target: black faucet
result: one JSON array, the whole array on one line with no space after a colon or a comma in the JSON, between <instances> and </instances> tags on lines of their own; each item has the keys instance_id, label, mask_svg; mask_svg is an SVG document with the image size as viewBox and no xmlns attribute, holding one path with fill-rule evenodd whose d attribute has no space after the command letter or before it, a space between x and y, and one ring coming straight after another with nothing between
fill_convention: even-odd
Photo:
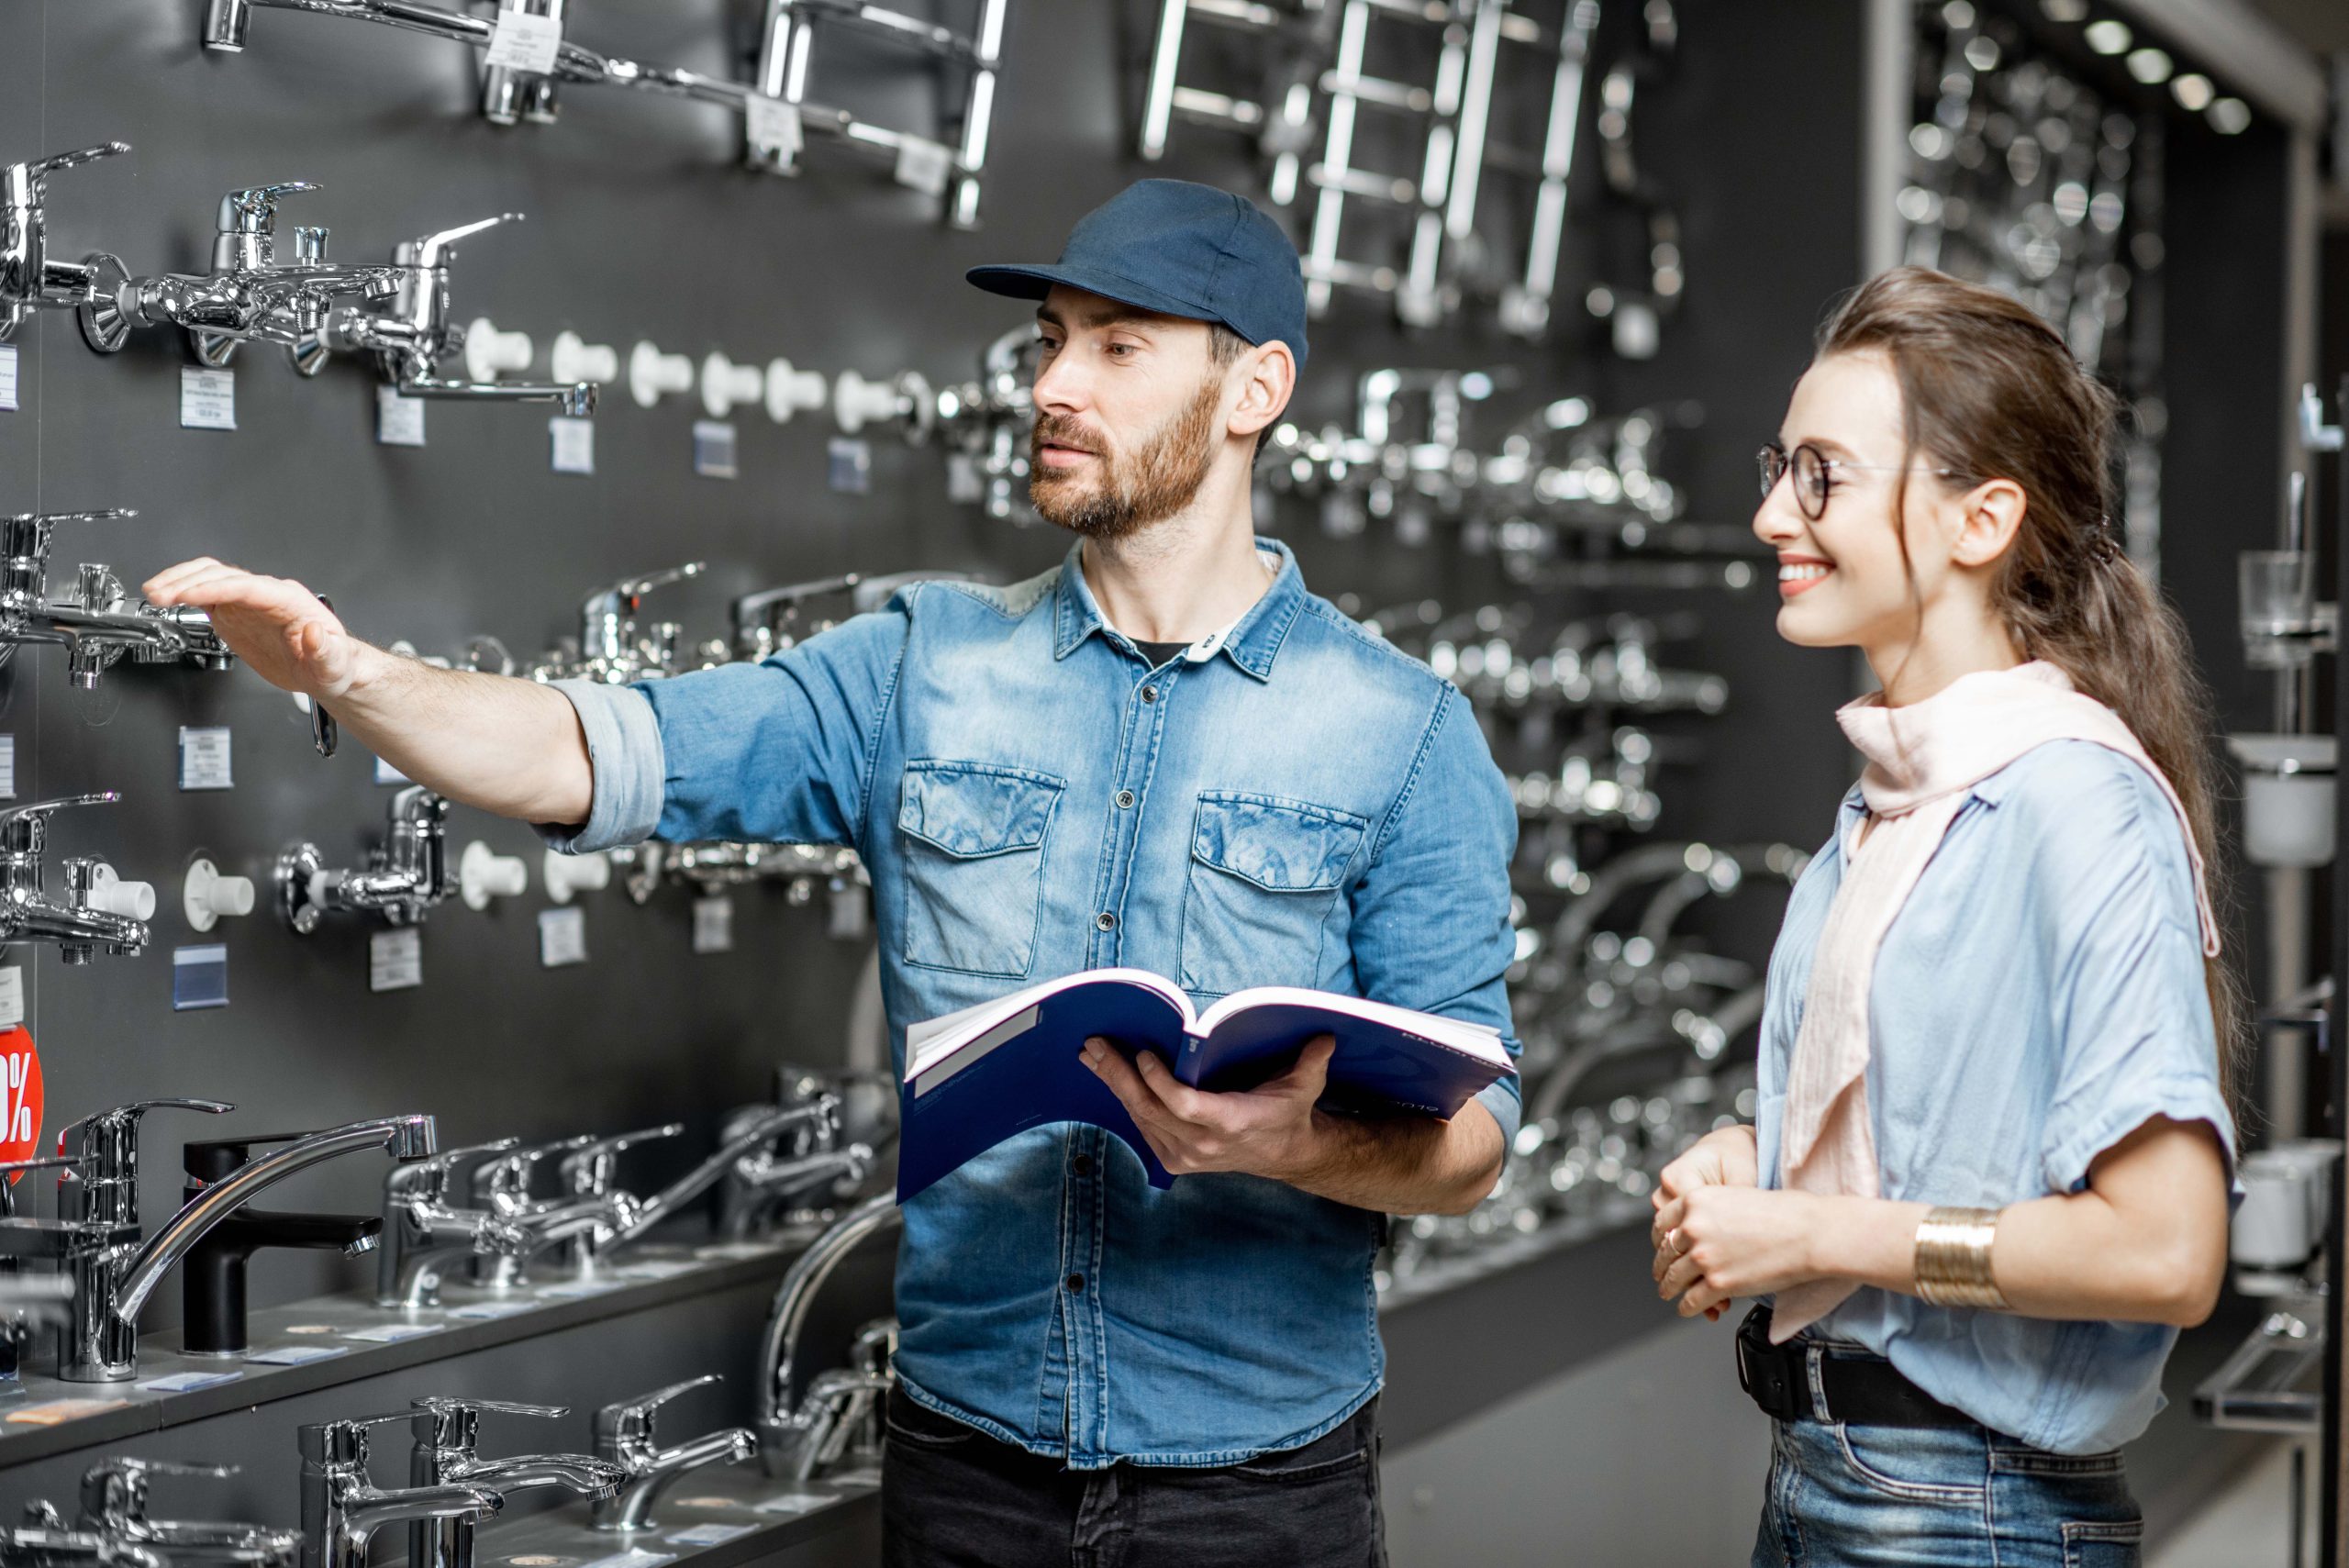
<instances>
[{"instance_id":1,"label":"black faucet","mask_svg":"<svg viewBox=\"0 0 2349 1568\"><path fill-rule=\"evenodd\" d=\"M189 1354L239 1355L248 1350L246 1276L250 1254L262 1248L336 1249L354 1256L374 1250L383 1225L379 1216L273 1212L244 1207L219 1221L190 1249L183 1269L184 1316L183 1351ZM254 1147L289 1142L310 1134L290 1133L189 1142L184 1145L185 1195L191 1199L246 1164Z\"/></svg>"}]
</instances>

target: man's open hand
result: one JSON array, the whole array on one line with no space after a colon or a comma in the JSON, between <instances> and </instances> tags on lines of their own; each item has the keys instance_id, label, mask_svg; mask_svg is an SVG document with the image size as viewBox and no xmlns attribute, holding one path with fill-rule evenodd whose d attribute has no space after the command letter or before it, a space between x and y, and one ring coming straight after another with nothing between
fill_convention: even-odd
<instances>
[{"instance_id":1,"label":"man's open hand","mask_svg":"<svg viewBox=\"0 0 2349 1568\"><path fill-rule=\"evenodd\" d=\"M1142 1050L1131 1062L1099 1037L1087 1040L1082 1059L1121 1101L1159 1161L1171 1174L1232 1172L1292 1182L1317 1168L1323 1147L1313 1108L1324 1091L1336 1040L1326 1033L1308 1042L1291 1071L1253 1089L1229 1093L1204 1092L1181 1084L1156 1053Z\"/></svg>"}]
</instances>

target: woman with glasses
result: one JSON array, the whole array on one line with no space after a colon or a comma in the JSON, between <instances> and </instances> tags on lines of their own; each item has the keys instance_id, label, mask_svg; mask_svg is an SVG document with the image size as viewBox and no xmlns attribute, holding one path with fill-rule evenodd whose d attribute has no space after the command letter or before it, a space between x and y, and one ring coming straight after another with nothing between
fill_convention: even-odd
<instances>
[{"instance_id":1,"label":"woman with glasses","mask_svg":"<svg viewBox=\"0 0 2349 1568\"><path fill-rule=\"evenodd\" d=\"M1791 899L1767 978L1757 1124L1714 1132L1664 1172L1656 1195L1654 1277L1683 1315L1719 1316L1734 1297L1762 1297L1737 1335L1740 1379L1776 1425L1754 1564L2136 1564L2142 1525L2116 1450L2145 1429L2177 1329L2209 1315L2223 1278L2233 1143L2222 1065L2239 1024L2205 878L2216 858L2209 721L2180 625L2121 549L2110 519L2115 404L2038 317L2001 294L1920 269L1897 269L1862 287L1830 321L1762 467L1757 533L1778 552L1781 635L1801 647L1860 649L1882 688L1837 715L1865 768Z\"/></svg>"}]
</instances>

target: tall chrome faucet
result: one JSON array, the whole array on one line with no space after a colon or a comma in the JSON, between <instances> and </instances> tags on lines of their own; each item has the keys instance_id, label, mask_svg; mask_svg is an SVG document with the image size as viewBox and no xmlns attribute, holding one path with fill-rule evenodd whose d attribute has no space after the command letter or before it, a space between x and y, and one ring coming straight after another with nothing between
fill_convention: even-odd
<instances>
[{"instance_id":1,"label":"tall chrome faucet","mask_svg":"<svg viewBox=\"0 0 2349 1568\"><path fill-rule=\"evenodd\" d=\"M879 1374L867 1368L829 1371L814 1378L801 1395L795 1368L798 1341L813 1302L834 1270L865 1239L902 1219L893 1194L884 1193L863 1201L828 1229L793 1263L778 1289L762 1346L757 1419L763 1463L770 1475L805 1483L837 1447L848 1424L846 1418L854 1401L874 1397Z\"/></svg>"},{"instance_id":2,"label":"tall chrome faucet","mask_svg":"<svg viewBox=\"0 0 2349 1568\"><path fill-rule=\"evenodd\" d=\"M81 262L58 261L48 255L45 206L48 177L96 160L128 152L128 143L114 141L90 148L0 167L0 341L5 341L33 308L75 309L82 312L86 332L90 311L103 300L110 306L112 292L122 282L117 262L111 275L99 264L112 259L95 255Z\"/></svg>"},{"instance_id":3,"label":"tall chrome faucet","mask_svg":"<svg viewBox=\"0 0 2349 1568\"><path fill-rule=\"evenodd\" d=\"M154 896L150 884L120 881L109 865L96 857L70 857L64 862L69 902L61 905L44 892L43 856L50 817L61 808L118 802L119 793L109 791L26 804L0 811L0 943L38 940L58 943L61 961L69 965L87 964L102 946L108 954L136 956L150 937L146 919L153 913Z\"/></svg>"},{"instance_id":4,"label":"tall chrome faucet","mask_svg":"<svg viewBox=\"0 0 2349 1568\"><path fill-rule=\"evenodd\" d=\"M490 399L559 404L565 414L581 417L595 412L598 387L588 381L563 385L445 379L439 365L463 352L467 329L451 317L450 274L455 242L499 225L521 220L521 214L508 213L403 242L395 248L393 263L399 284L387 309L379 313L351 305L340 307L328 317L322 331L289 349L297 371L315 375L332 350L372 354L384 380L408 397Z\"/></svg>"},{"instance_id":5,"label":"tall chrome faucet","mask_svg":"<svg viewBox=\"0 0 2349 1568\"><path fill-rule=\"evenodd\" d=\"M492 1210L462 1207L451 1202L451 1193L462 1189L462 1176L477 1164L514 1148L518 1140L511 1139L445 1151L429 1159L396 1167L387 1173L378 1256L377 1306L415 1308L436 1304L445 1273L477 1252L519 1256L535 1244L535 1238L524 1228Z\"/></svg>"},{"instance_id":6,"label":"tall chrome faucet","mask_svg":"<svg viewBox=\"0 0 2349 1568\"><path fill-rule=\"evenodd\" d=\"M302 1461L300 1493L303 1568L367 1568L368 1548L375 1533L391 1525L423 1520L461 1521L467 1527L500 1513L505 1500L498 1491L474 1484L439 1484L388 1489L376 1486L370 1473L369 1428L392 1422L413 1420L413 1412L304 1424L296 1432Z\"/></svg>"},{"instance_id":7,"label":"tall chrome faucet","mask_svg":"<svg viewBox=\"0 0 2349 1568\"><path fill-rule=\"evenodd\" d=\"M596 1503L616 1497L628 1476L622 1466L586 1455L535 1454L484 1459L478 1455L478 1421L484 1411L554 1419L568 1414L567 1407L427 1396L413 1401L410 1483L417 1488L451 1485L483 1485L505 1496L520 1490L553 1487L565 1488ZM410 1524L408 1568L472 1568L475 1518L446 1516Z\"/></svg>"},{"instance_id":8,"label":"tall chrome faucet","mask_svg":"<svg viewBox=\"0 0 2349 1568\"><path fill-rule=\"evenodd\" d=\"M623 1468L627 1479L618 1495L593 1506L593 1529L603 1531L632 1531L652 1527L651 1509L662 1493L688 1472L715 1463L739 1463L757 1452L756 1436L747 1428L724 1429L663 1451L655 1437L655 1418L660 1407L685 1393L722 1381L717 1374L705 1374L633 1399L602 1407L594 1420L596 1455Z\"/></svg>"},{"instance_id":9,"label":"tall chrome faucet","mask_svg":"<svg viewBox=\"0 0 2349 1568\"><path fill-rule=\"evenodd\" d=\"M85 1472L81 1485L78 1528L121 1543L156 1552L170 1568L295 1568L303 1539L298 1532L229 1521L156 1519L148 1515L150 1483L158 1476L227 1479L238 1474L238 1466L194 1464L109 1453ZM45 1503L32 1506L49 1522L63 1527L52 1508Z\"/></svg>"},{"instance_id":10,"label":"tall chrome faucet","mask_svg":"<svg viewBox=\"0 0 2349 1568\"><path fill-rule=\"evenodd\" d=\"M95 255L89 264L107 278L125 277L114 292L111 306L103 297L84 315L84 334L93 347L106 353L120 350L133 326L172 325L187 330L199 361L217 367L229 364L239 342L253 339L291 347L318 334L338 301L354 296L370 301L396 295L401 281L396 267L336 265L326 259L328 232L325 228L295 228L291 260L280 260L276 230L278 203L284 196L319 188L305 181L234 190L221 199L208 273L126 278L118 260Z\"/></svg>"},{"instance_id":11,"label":"tall chrome faucet","mask_svg":"<svg viewBox=\"0 0 2349 1568\"><path fill-rule=\"evenodd\" d=\"M165 1273L214 1226L277 1182L331 1157L367 1148L382 1148L400 1161L428 1157L435 1148L434 1121L423 1114L377 1118L321 1131L274 1150L199 1193L142 1245L139 1240L139 1124L147 1109L170 1107L225 1114L232 1106L200 1100L159 1100L119 1106L72 1124L60 1133L60 1150L72 1161L60 1179L59 1211L67 1234L61 1262L75 1284L71 1318L61 1341L58 1376L69 1382L126 1381L136 1373L137 1318Z\"/></svg>"},{"instance_id":12,"label":"tall chrome faucet","mask_svg":"<svg viewBox=\"0 0 2349 1568\"><path fill-rule=\"evenodd\" d=\"M429 908L452 895L457 888L446 848L447 800L424 785L411 784L400 790L389 802L386 835L382 845L371 851L368 870L329 870L317 845L305 841L280 854L274 872L280 909L297 933L312 933L326 912L373 912L395 927L420 924Z\"/></svg>"},{"instance_id":13,"label":"tall chrome faucet","mask_svg":"<svg viewBox=\"0 0 2349 1568\"><path fill-rule=\"evenodd\" d=\"M221 672L233 664L233 654L212 629L207 613L190 606L158 607L130 601L119 578L105 564L84 562L78 567L72 596L51 601L48 595L47 573L54 530L60 525L133 518L136 510L0 515L0 644L46 643L65 647L70 684L81 689L95 688L102 673L127 654L140 664L184 661Z\"/></svg>"}]
</instances>

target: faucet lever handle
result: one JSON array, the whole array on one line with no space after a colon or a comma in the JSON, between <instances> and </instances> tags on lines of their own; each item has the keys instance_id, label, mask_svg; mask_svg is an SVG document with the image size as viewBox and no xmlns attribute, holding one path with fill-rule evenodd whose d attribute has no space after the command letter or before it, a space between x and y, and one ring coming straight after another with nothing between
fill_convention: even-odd
<instances>
[{"instance_id":1,"label":"faucet lever handle","mask_svg":"<svg viewBox=\"0 0 2349 1568\"><path fill-rule=\"evenodd\" d=\"M413 259L407 263L427 268L434 268L453 258L445 254L455 241L506 223L524 221L524 214L507 212L459 227L419 237L402 248Z\"/></svg>"},{"instance_id":2,"label":"faucet lever handle","mask_svg":"<svg viewBox=\"0 0 2349 1568\"><path fill-rule=\"evenodd\" d=\"M579 1185L597 1163L643 1143L680 1136L685 1130L684 1124L674 1122L580 1142L565 1154L558 1169L564 1184L574 1191L585 1190Z\"/></svg>"},{"instance_id":3,"label":"faucet lever handle","mask_svg":"<svg viewBox=\"0 0 2349 1568\"><path fill-rule=\"evenodd\" d=\"M129 152L132 147L127 142L117 140L53 155L15 166L10 172L20 171L27 195L36 202L42 193L43 183L49 175L105 158Z\"/></svg>"},{"instance_id":4,"label":"faucet lever handle","mask_svg":"<svg viewBox=\"0 0 2349 1568\"><path fill-rule=\"evenodd\" d=\"M278 202L285 195L316 190L321 187L314 183L299 181L234 190L221 199L217 228L223 234L273 234Z\"/></svg>"},{"instance_id":5,"label":"faucet lever handle","mask_svg":"<svg viewBox=\"0 0 2349 1568\"><path fill-rule=\"evenodd\" d=\"M616 1402L600 1408L595 1419L595 1431L599 1440L651 1440L656 1413L662 1406L692 1390L723 1381L721 1374L711 1373L691 1378L631 1399Z\"/></svg>"},{"instance_id":6,"label":"faucet lever handle","mask_svg":"<svg viewBox=\"0 0 2349 1568\"><path fill-rule=\"evenodd\" d=\"M559 1418L571 1413L568 1407L551 1406L440 1396L426 1396L414 1398L407 1419L420 1413L440 1414L469 1412L510 1414L545 1418Z\"/></svg>"},{"instance_id":7,"label":"faucet lever handle","mask_svg":"<svg viewBox=\"0 0 2349 1568\"><path fill-rule=\"evenodd\" d=\"M112 1474L129 1475L166 1475L217 1479L232 1478L240 1473L240 1467L233 1464L213 1464L169 1460L150 1459L129 1454L110 1454L101 1458L91 1466L85 1476Z\"/></svg>"},{"instance_id":8,"label":"faucet lever handle","mask_svg":"<svg viewBox=\"0 0 2349 1568\"><path fill-rule=\"evenodd\" d=\"M707 569L707 561L695 561L674 567L622 580L611 585L606 593L625 602L626 608L632 612L637 606L636 602L652 589L697 576Z\"/></svg>"}]
</instances>

